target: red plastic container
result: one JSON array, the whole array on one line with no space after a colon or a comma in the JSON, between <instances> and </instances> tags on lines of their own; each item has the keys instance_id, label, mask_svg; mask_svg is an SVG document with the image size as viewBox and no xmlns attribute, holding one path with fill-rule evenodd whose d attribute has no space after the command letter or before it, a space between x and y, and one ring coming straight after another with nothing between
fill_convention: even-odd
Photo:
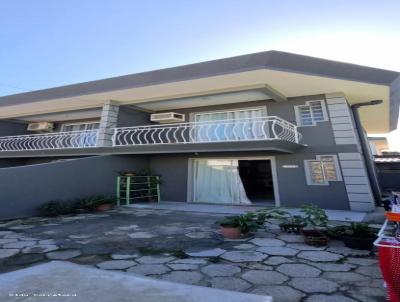
<instances>
[{"instance_id":1,"label":"red plastic container","mask_svg":"<svg viewBox=\"0 0 400 302\"><path fill-rule=\"evenodd\" d=\"M386 218L390 221L396 222L400 222L400 213L386 212L385 214Z\"/></svg>"},{"instance_id":2,"label":"red plastic container","mask_svg":"<svg viewBox=\"0 0 400 302\"><path fill-rule=\"evenodd\" d=\"M379 261L380 267L382 274L387 286L387 290L388 298L390 302L400 302L400 243L386 242L383 240L380 244L385 246L378 246L379 256ZM394 246L399 246L399 248L393 247Z\"/></svg>"}]
</instances>

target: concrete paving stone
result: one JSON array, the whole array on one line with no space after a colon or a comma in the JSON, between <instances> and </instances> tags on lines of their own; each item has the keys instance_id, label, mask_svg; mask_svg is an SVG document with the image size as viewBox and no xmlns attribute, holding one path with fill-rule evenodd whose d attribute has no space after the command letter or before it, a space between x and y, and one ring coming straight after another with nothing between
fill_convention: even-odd
<instances>
[{"instance_id":1,"label":"concrete paving stone","mask_svg":"<svg viewBox=\"0 0 400 302\"><path fill-rule=\"evenodd\" d=\"M189 270L198 270L199 266L200 265L195 264L191 264L175 263L167 264L167 266L173 270L177 270L175 271L182 270L184 271Z\"/></svg>"},{"instance_id":2,"label":"concrete paving stone","mask_svg":"<svg viewBox=\"0 0 400 302\"><path fill-rule=\"evenodd\" d=\"M332 262L341 260L344 256L337 254L329 252L323 251L302 251L296 256L299 258L317 262Z\"/></svg>"},{"instance_id":3,"label":"concrete paving stone","mask_svg":"<svg viewBox=\"0 0 400 302\"><path fill-rule=\"evenodd\" d=\"M289 285L297 289L307 293L331 293L336 292L339 286L335 282L331 281L321 278L293 278L289 283Z\"/></svg>"},{"instance_id":4,"label":"concrete paving stone","mask_svg":"<svg viewBox=\"0 0 400 302\"><path fill-rule=\"evenodd\" d=\"M304 243L304 237L302 235L288 234L282 234L284 235L279 235L277 238L286 242L291 243Z\"/></svg>"},{"instance_id":5,"label":"concrete paving stone","mask_svg":"<svg viewBox=\"0 0 400 302\"><path fill-rule=\"evenodd\" d=\"M94 265L98 263L106 261L105 260L105 258L99 255L84 255L71 259L72 262L83 265Z\"/></svg>"},{"instance_id":6,"label":"concrete paving stone","mask_svg":"<svg viewBox=\"0 0 400 302\"><path fill-rule=\"evenodd\" d=\"M205 264L208 262L204 259L194 258L185 258L183 259L178 259L171 262L171 263L176 264L186 264L201 265Z\"/></svg>"},{"instance_id":7,"label":"concrete paving stone","mask_svg":"<svg viewBox=\"0 0 400 302\"><path fill-rule=\"evenodd\" d=\"M43 245L55 245L58 243L53 239L48 239L44 240L40 240L38 243L38 244Z\"/></svg>"},{"instance_id":8,"label":"concrete paving stone","mask_svg":"<svg viewBox=\"0 0 400 302\"><path fill-rule=\"evenodd\" d=\"M314 267L310 266L306 264L281 264L276 270L288 276L293 277L317 277L321 272L320 270Z\"/></svg>"},{"instance_id":9,"label":"concrete paving stone","mask_svg":"<svg viewBox=\"0 0 400 302\"><path fill-rule=\"evenodd\" d=\"M383 297L369 297L357 294L354 294L350 293L349 295L357 301L364 302L383 302L385 301Z\"/></svg>"},{"instance_id":10,"label":"concrete paving stone","mask_svg":"<svg viewBox=\"0 0 400 302\"><path fill-rule=\"evenodd\" d=\"M259 286L257 287L251 291L251 293L261 295L271 296L272 297L274 302L299 302L305 295L301 292L297 290L287 286Z\"/></svg>"},{"instance_id":11,"label":"concrete paving stone","mask_svg":"<svg viewBox=\"0 0 400 302\"><path fill-rule=\"evenodd\" d=\"M189 250L184 252L189 256L192 257L217 257L221 255L226 252L226 250L219 248L216 248L212 249L208 249L195 251L191 251Z\"/></svg>"},{"instance_id":12,"label":"concrete paving stone","mask_svg":"<svg viewBox=\"0 0 400 302\"><path fill-rule=\"evenodd\" d=\"M59 249L59 247L55 245L32 245L34 246L24 247L26 248L22 249L22 253L45 253Z\"/></svg>"},{"instance_id":13,"label":"concrete paving stone","mask_svg":"<svg viewBox=\"0 0 400 302\"><path fill-rule=\"evenodd\" d=\"M3 248L15 248L19 249L36 245L36 241L17 241L19 242L14 242L6 244L3 245Z\"/></svg>"},{"instance_id":14,"label":"concrete paving stone","mask_svg":"<svg viewBox=\"0 0 400 302\"><path fill-rule=\"evenodd\" d=\"M220 255L220 257L228 261L233 262L256 262L265 260L268 256L262 253L251 251L232 251L224 253L221 257Z\"/></svg>"},{"instance_id":15,"label":"concrete paving stone","mask_svg":"<svg viewBox=\"0 0 400 302\"><path fill-rule=\"evenodd\" d=\"M255 238L249 241L250 242L258 246L265 247L263 246L270 247L277 247L285 245L285 242L281 240L272 238Z\"/></svg>"},{"instance_id":16,"label":"concrete paving stone","mask_svg":"<svg viewBox=\"0 0 400 302\"><path fill-rule=\"evenodd\" d=\"M272 266L279 265L285 263L290 263L294 261L287 258L279 256L273 256L271 257L270 257L266 260L263 263L267 265L274 265Z\"/></svg>"},{"instance_id":17,"label":"concrete paving stone","mask_svg":"<svg viewBox=\"0 0 400 302\"><path fill-rule=\"evenodd\" d=\"M318 268L319 269L323 271L340 272L344 272L349 271L356 267L355 265L351 264L343 263L345 264L339 263L331 263L311 262L307 262L308 264Z\"/></svg>"},{"instance_id":18,"label":"concrete paving stone","mask_svg":"<svg viewBox=\"0 0 400 302\"><path fill-rule=\"evenodd\" d=\"M186 234L185 235L185 236L193 239L200 239L207 238L211 238L214 234L210 232L191 232Z\"/></svg>"},{"instance_id":19,"label":"concrete paving stone","mask_svg":"<svg viewBox=\"0 0 400 302\"><path fill-rule=\"evenodd\" d=\"M305 300L305 302L357 302L357 300L352 299L348 297L341 295L314 295L307 297Z\"/></svg>"},{"instance_id":20,"label":"concrete paving stone","mask_svg":"<svg viewBox=\"0 0 400 302\"><path fill-rule=\"evenodd\" d=\"M309 245L302 243L290 243L285 246L287 247L297 249L303 251L320 251L325 250L326 247L317 247Z\"/></svg>"},{"instance_id":21,"label":"concrete paving stone","mask_svg":"<svg viewBox=\"0 0 400 302\"><path fill-rule=\"evenodd\" d=\"M101 269L110 270L121 270L129 268L137 264L135 261L131 260L108 260L110 261L105 261L97 264L96 266Z\"/></svg>"},{"instance_id":22,"label":"concrete paving stone","mask_svg":"<svg viewBox=\"0 0 400 302\"><path fill-rule=\"evenodd\" d=\"M356 258L350 257L346 259L346 262L349 263L364 266L375 265L379 262L378 261L377 259L365 258Z\"/></svg>"},{"instance_id":23,"label":"concrete paving stone","mask_svg":"<svg viewBox=\"0 0 400 302\"><path fill-rule=\"evenodd\" d=\"M19 240L15 238L3 238L5 239L0 239L0 245L5 244L16 242Z\"/></svg>"},{"instance_id":24,"label":"concrete paving stone","mask_svg":"<svg viewBox=\"0 0 400 302\"><path fill-rule=\"evenodd\" d=\"M354 282L353 284L356 286L365 287L369 287L382 288L384 283L384 280L381 278L377 278L379 279L370 279L366 281Z\"/></svg>"},{"instance_id":25,"label":"concrete paving stone","mask_svg":"<svg viewBox=\"0 0 400 302\"><path fill-rule=\"evenodd\" d=\"M255 251L270 255L277 256L295 256L298 252L299 254L299 250L286 247L260 247Z\"/></svg>"},{"instance_id":26,"label":"concrete paving stone","mask_svg":"<svg viewBox=\"0 0 400 302\"><path fill-rule=\"evenodd\" d=\"M138 254L111 254L111 258L115 260L122 260L131 259L135 258L139 256Z\"/></svg>"},{"instance_id":27,"label":"concrete paving stone","mask_svg":"<svg viewBox=\"0 0 400 302\"><path fill-rule=\"evenodd\" d=\"M251 287L252 285L244 280L240 279L241 278L229 277L216 277L211 279L210 278L211 287L215 288L228 290L231 291L245 291Z\"/></svg>"},{"instance_id":28,"label":"concrete paving stone","mask_svg":"<svg viewBox=\"0 0 400 302\"><path fill-rule=\"evenodd\" d=\"M132 225L122 226L115 228L118 230L124 231L135 230L141 228L137 225L135 224Z\"/></svg>"},{"instance_id":29,"label":"concrete paving stone","mask_svg":"<svg viewBox=\"0 0 400 302\"><path fill-rule=\"evenodd\" d=\"M50 252L46 254L46 257L53 260L65 260L69 259L74 258L81 255L82 253L78 250L63 250L65 251L60 251Z\"/></svg>"},{"instance_id":30,"label":"concrete paving stone","mask_svg":"<svg viewBox=\"0 0 400 302\"><path fill-rule=\"evenodd\" d=\"M21 233L10 233L12 234L8 234L3 237L3 238L8 239L20 239L25 237L25 235Z\"/></svg>"},{"instance_id":31,"label":"concrete paving stone","mask_svg":"<svg viewBox=\"0 0 400 302\"><path fill-rule=\"evenodd\" d=\"M382 278L382 274L380 268L377 266L362 266L355 270L355 272L371 277L376 278Z\"/></svg>"},{"instance_id":32,"label":"concrete paving stone","mask_svg":"<svg viewBox=\"0 0 400 302\"><path fill-rule=\"evenodd\" d=\"M240 244L233 247L235 249L243 250L247 250L250 249L255 248L255 246L251 244L243 243L244 244Z\"/></svg>"},{"instance_id":33,"label":"concrete paving stone","mask_svg":"<svg viewBox=\"0 0 400 302\"><path fill-rule=\"evenodd\" d=\"M232 276L237 273L241 272L241 270L238 266L229 264L211 264L202 268L201 271L206 274L212 277L228 277Z\"/></svg>"},{"instance_id":34,"label":"concrete paving stone","mask_svg":"<svg viewBox=\"0 0 400 302\"><path fill-rule=\"evenodd\" d=\"M148 232L134 232L136 233L132 233L128 234L129 237L133 239L149 239L155 237L156 237L156 235Z\"/></svg>"},{"instance_id":35,"label":"concrete paving stone","mask_svg":"<svg viewBox=\"0 0 400 302\"><path fill-rule=\"evenodd\" d=\"M43 254L22 254L12 258L7 259L5 263L8 265L12 266L17 265L30 265L30 264L44 260L45 258Z\"/></svg>"},{"instance_id":36,"label":"concrete paving stone","mask_svg":"<svg viewBox=\"0 0 400 302\"><path fill-rule=\"evenodd\" d=\"M0 259L2 259L10 257L15 255L19 253L19 249L0 249Z\"/></svg>"},{"instance_id":37,"label":"concrete paving stone","mask_svg":"<svg viewBox=\"0 0 400 302\"><path fill-rule=\"evenodd\" d=\"M336 282L347 283L352 282L365 281L369 279L369 278L363 275L353 272L327 272L323 273L322 278L330 279L336 281Z\"/></svg>"},{"instance_id":38,"label":"concrete paving stone","mask_svg":"<svg viewBox=\"0 0 400 302\"><path fill-rule=\"evenodd\" d=\"M162 276L162 279L167 281L180 283L189 284L195 284L201 281L203 277L200 273L196 272L188 271L173 271L169 273Z\"/></svg>"},{"instance_id":39,"label":"concrete paving stone","mask_svg":"<svg viewBox=\"0 0 400 302\"><path fill-rule=\"evenodd\" d=\"M366 250L358 250L349 248L344 246L345 247L330 247L326 250L332 252L346 256L368 256L370 255L370 251Z\"/></svg>"},{"instance_id":40,"label":"concrete paving stone","mask_svg":"<svg viewBox=\"0 0 400 302\"><path fill-rule=\"evenodd\" d=\"M33 225L16 225L18 226L15 226L7 227L12 230L23 230L30 229L36 227Z\"/></svg>"},{"instance_id":41,"label":"concrete paving stone","mask_svg":"<svg viewBox=\"0 0 400 302\"><path fill-rule=\"evenodd\" d=\"M136 259L137 262L144 264L162 264L175 260L175 258L174 257L150 256L143 256L141 257Z\"/></svg>"},{"instance_id":42,"label":"concrete paving stone","mask_svg":"<svg viewBox=\"0 0 400 302\"><path fill-rule=\"evenodd\" d=\"M94 236L90 234L81 234L79 235L71 235L67 236L71 239L75 239L74 240L76 239L79 240L84 239L88 239Z\"/></svg>"},{"instance_id":43,"label":"concrete paving stone","mask_svg":"<svg viewBox=\"0 0 400 302\"><path fill-rule=\"evenodd\" d=\"M32 237L24 236L25 237L20 237L19 240L24 241L39 241L40 239Z\"/></svg>"},{"instance_id":44,"label":"concrete paving stone","mask_svg":"<svg viewBox=\"0 0 400 302\"><path fill-rule=\"evenodd\" d=\"M0 238L2 236L9 235L14 233L16 232L10 231L0 231Z\"/></svg>"},{"instance_id":45,"label":"concrete paving stone","mask_svg":"<svg viewBox=\"0 0 400 302\"><path fill-rule=\"evenodd\" d=\"M386 291L384 287L382 286L379 288L367 286L363 287L352 287L349 292L352 296L354 295L358 296L359 295L370 297L385 297L386 295Z\"/></svg>"},{"instance_id":46,"label":"concrete paving stone","mask_svg":"<svg viewBox=\"0 0 400 302\"><path fill-rule=\"evenodd\" d=\"M127 272L129 272L141 275L146 275L144 276L151 275L159 275L167 273L172 270L169 269L169 268L162 264L139 264L137 265L132 267L127 270Z\"/></svg>"},{"instance_id":47,"label":"concrete paving stone","mask_svg":"<svg viewBox=\"0 0 400 302\"><path fill-rule=\"evenodd\" d=\"M255 285L279 285L287 281L289 278L283 274L278 272L272 271L250 270L242 274L242 279L243 279Z\"/></svg>"},{"instance_id":48,"label":"concrete paving stone","mask_svg":"<svg viewBox=\"0 0 400 302\"><path fill-rule=\"evenodd\" d=\"M273 267L271 266L266 265L259 262L249 262L247 263L239 263L240 267L245 268L243 269L258 270L264 270L266 271L273 270Z\"/></svg>"}]
</instances>

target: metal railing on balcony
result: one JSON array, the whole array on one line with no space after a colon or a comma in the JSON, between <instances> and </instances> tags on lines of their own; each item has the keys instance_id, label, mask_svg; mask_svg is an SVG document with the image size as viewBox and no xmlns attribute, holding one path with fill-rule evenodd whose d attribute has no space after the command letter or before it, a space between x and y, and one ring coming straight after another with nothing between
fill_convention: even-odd
<instances>
[{"instance_id":1,"label":"metal railing on balcony","mask_svg":"<svg viewBox=\"0 0 400 302\"><path fill-rule=\"evenodd\" d=\"M301 136L295 125L275 116L264 117L211 121L168 124L115 128L113 139L113 146L149 145L162 144L178 144L201 143L235 142L242 141L281 140L295 143L299 143Z\"/></svg>"},{"instance_id":2,"label":"metal railing on balcony","mask_svg":"<svg viewBox=\"0 0 400 302\"><path fill-rule=\"evenodd\" d=\"M26 135L0 137L0 152L5 151L19 151L42 150L72 149L79 148L87 148L96 147L98 130L87 130L85 131L57 132L49 133Z\"/></svg>"}]
</instances>

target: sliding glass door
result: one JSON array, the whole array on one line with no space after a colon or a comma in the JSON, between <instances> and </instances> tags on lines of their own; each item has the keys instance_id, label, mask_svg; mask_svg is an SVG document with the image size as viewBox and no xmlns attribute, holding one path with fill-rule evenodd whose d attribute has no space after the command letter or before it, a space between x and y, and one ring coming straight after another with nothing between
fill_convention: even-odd
<instances>
[{"instance_id":1,"label":"sliding glass door","mask_svg":"<svg viewBox=\"0 0 400 302\"><path fill-rule=\"evenodd\" d=\"M194 159L194 197L192 201L202 203L235 204L251 204L250 200L248 199L241 179L239 174L238 165L238 160L226 159Z\"/></svg>"}]
</instances>

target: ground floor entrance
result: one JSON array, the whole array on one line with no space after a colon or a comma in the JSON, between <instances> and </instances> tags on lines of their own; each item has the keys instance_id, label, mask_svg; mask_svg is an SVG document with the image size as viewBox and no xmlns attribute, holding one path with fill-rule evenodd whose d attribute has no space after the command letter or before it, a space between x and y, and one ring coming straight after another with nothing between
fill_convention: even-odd
<instances>
[{"instance_id":1,"label":"ground floor entrance","mask_svg":"<svg viewBox=\"0 0 400 302\"><path fill-rule=\"evenodd\" d=\"M189 184L191 188L191 201L198 203L231 204L229 205L277 205L275 192L276 192L277 183L275 171L275 164L273 158L202 158L200 159L193 159L191 163L192 168L189 177L191 180Z\"/></svg>"}]
</instances>

